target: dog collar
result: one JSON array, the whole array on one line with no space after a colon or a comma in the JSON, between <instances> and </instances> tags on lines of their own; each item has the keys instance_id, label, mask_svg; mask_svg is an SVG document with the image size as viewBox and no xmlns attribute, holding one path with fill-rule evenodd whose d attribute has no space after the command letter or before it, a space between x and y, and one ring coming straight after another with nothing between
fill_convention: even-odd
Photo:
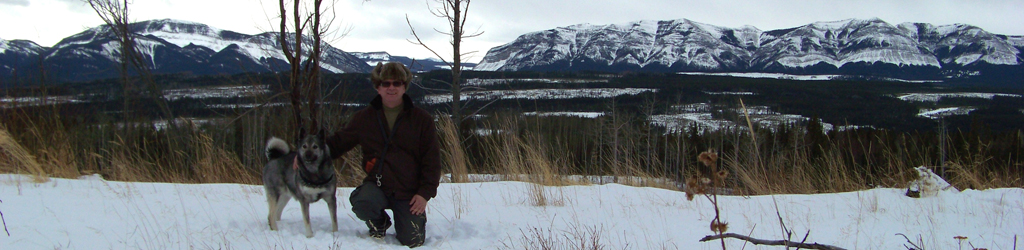
<instances>
[{"instance_id":1,"label":"dog collar","mask_svg":"<svg viewBox=\"0 0 1024 250\"><path fill-rule=\"evenodd\" d=\"M317 178L313 178L309 172L304 168L297 167L299 162L297 155L295 159L295 164L293 164L293 169L298 172L300 181L307 186L315 188L324 187L331 181L336 177L332 173L329 178L321 178L318 175ZM324 179L320 181L319 179ZM315 179L317 180L310 180Z\"/></svg>"}]
</instances>

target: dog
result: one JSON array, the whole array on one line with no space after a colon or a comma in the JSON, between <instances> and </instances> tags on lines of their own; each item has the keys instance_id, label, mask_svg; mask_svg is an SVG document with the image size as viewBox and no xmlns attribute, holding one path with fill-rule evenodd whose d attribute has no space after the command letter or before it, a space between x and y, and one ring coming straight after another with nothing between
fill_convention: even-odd
<instances>
[{"instance_id":1,"label":"dog","mask_svg":"<svg viewBox=\"0 0 1024 250\"><path fill-rule=\"evenodd\" d=\"M283 209L292 198L300 203L305 225L305 235L308 239L313 236L309 214L309 205L322 199L327 203L332 221L332 232L337 232L338 228L337 217L337 202L336 197L337 181L330 157L330 150L325 141L326 136L322 131L313 135L307 135L304 130L300 132L301 141L296 151L292 151L284 140L274 137L268 140L266 147L266 154L268 161L263 171L263 180L269 209L268 222L271 230L277 230Z\"/></svg>"}]
</instances>

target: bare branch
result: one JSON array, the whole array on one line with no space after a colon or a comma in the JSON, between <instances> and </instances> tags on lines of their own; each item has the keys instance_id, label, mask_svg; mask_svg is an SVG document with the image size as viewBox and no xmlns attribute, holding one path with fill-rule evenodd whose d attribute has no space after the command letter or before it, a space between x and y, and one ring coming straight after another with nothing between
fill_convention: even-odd
<instances>
[{"instance_id":1,"label":"bare branch","mask_svg":"<svg viewBox=\"0 0 1024 250\"><path fill-rule=\"evenodd\" d=\"M500 99L495 99L482 106L478 109L469 115L463 118L463 122L464 121L478 114L484 109L502 99L498 98Z\"/></svg>"},{"instance_id":2,"label":"bare branch","mask_svg":"<svg viewBox=\"0 0 1024 250\"><path fill-rule=\"evenodd\" d=\"M439 30L436 28L433 29L433 30L438 33L448 36L450 36L453 34L451 33Z\"/></svg>"},{"instance_id":3,"label":"bare branch","mask_svg":"<svg viewBox=\"0 0 1024 250\"><path fill-rule=\"evenodd\" d=\"M280 33L278 37L279 42L282 48L282 51L286 58L289 63L294 62L294 58L288 46L289 46L286 40L287 34L287 12L284 4L284 0L279 0L279 7L281 21L280 22Z\"/></svg>"},{"instance_id":4,"label":"bare branch","mask_svg":"<svg viewBox=\"0 0 1024 250\"><path fill-rule=\"evenodd\" d=\"M914 247L911 249L924 249L922 248L909 239L906 235L901 233L897 233L896 235L902 236L906 239L908 243L912 245ZM910 249L912 248L908 247L906 248ZM905 244L904 246L906 247Z\"/></svg>"},{"instance_id":5,"label":"bare branch","mask_svg":"<svg viewBox=\"0 0 1024 250\"><path fill-rule=\"evenodd\" d=\"M282 92L268 98L266 102L259 104L259 105L244 112L228 122L227 123L228 125L232 124L241 118L252 112L260 109L269 104L274 99L278 97L283 96L287 94L291 94L288 92Z\"/></svg>"},{"instance_id":6,"label":"bare branch","mask_svg":"<svg viewBox=\"0 0 1024 250\"><path fill-rule=\"evenodd\" d=\"M10 235L10 234L7 227L6 222L3 216L2 211L0 211L0 220L2 220L5 231L6 232L9 237ZM0 203L2 203L2 200L0 200Z\"/></svg>"},{"instance_id":7,"label":"bare branch","mask_svg":"<svg viewBox=\"0 0 1024 250\"><path fill-rule=\"evenodd\" d=\"M803 243L793 242L786 240L766 240L754 238L743 235L732 233L727 233L723 234L706 236L699 240L701 242L705 242L713 240L728 238L733 238L743 240L758 245L786 246L793 247L810 249L829 250L846 250L843 248L829 245L814 243Z\"/></svg>"},{"instance_id":8,"label":"bare branch","mask_svg":"<svg viewBox=\"0 0 1024 250\"><path fill-rule=\"evenodd\" d=\"M430 88L426 87L421 84L417 83L416 85L421 88L425 90L432 91L436 91L440 92L449 91L446 89L442 89ZM450 88L450 83L436 79L430 79L434 82L436 82L444 84L449 86Z\"/></svg>"},{"instance_id":9,"label":"bare branch","mask_svg":"<svg viewBox=\"0 0 1024 250\"><path fill-rule=\"evenodd\" d=\"M454 67L452 63L450 63L431 48L424 43L423 42L416 32L412 25L411 26L411 22L409 19L407 14L406 17L407 24L410 28L411 34L413 35L416 40L416 42L408 41L411 43L422 46L428 50L436 56L444 63L448 65L450 67Z\"/></svg>"},{"instance_id":10,"label":"bare branch","mask_svg":"<svg viewBox=\"0 0 1024 250\"><path fill-rule=\"evenodd\" d=\"M465 4L464 8L461 12L463 13L461 13L463 17L460 24L458 24L460 33L459 35L463 38L466 38L464 31L465 23L468 16L469 6L471 2L470 0L465 0Z\"/></svg>"},{"instance_id":11,"label":"bare branch","mask_svg":"<svg viewBox=\"0 0 1024 250\"><path fill-rule=\"evenodd\" d=\"M479 52L480 51L474 51L476 50L468 52L462 53L461 52L460 56L465 56Z\"/></svg>"},{"instance_id":12,"label":"bare branch","mask_svg":"<svg viewBox=\"0 0 1024 250\"><path fill-rule=\"evenodd\" d=\"M480 28L478 26L477 31L476 31L468 35L465 34L464 33L462 37L465 38L470 38L479 36L483 34L485 32L478 29ZM464 27L461 29L459 30L464 30Z\"/></svg>"},{"instance_id":13,"label":"bare branch","mask_svg":"<svg viewBox=\"0 0 1024 250\"><path fill-rule=\"evenodd\" d=\"M791 238L792 234L792 231L787 229L787 228L781 216L775 197L773 195L773 201L777 215L777 217L779 220L781 229L787 239Z\"/></svg>"}]
</instances>

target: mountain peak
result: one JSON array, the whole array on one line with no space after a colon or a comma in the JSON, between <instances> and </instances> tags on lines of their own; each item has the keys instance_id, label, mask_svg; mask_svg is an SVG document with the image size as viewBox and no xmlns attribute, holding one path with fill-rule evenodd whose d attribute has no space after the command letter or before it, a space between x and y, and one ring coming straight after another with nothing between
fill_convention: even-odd
<instances>
[{"instance_id":1,"label":"mountain peak","mask_svg":"<svg viewBox=\"0 0 1024 250\"><path fill-rule=\"evenodd\" d=\"M193 33L198 31L212 33L218 33L221 31L204 24L195 22L173 19L153 19L155 20L150 20L133 23L131 28L137 32L179 32L177 33L186 32L191 32Z\"/></svg>"},{"instance_id":2,"label":"mountain peak","mask_svg":"<svg viewBox=\"0 0 1024 250\"><path fill-rule=\"evenodd\" d=\"M394 62L398 62L404 64L412 70L418 72L427 72L435 70L450 70L450 66L439 59L435 58L416 59L408 57L391 55L391 54L385 51L377 51L375 52L351 52L352 55L365 61L370 66L375 66L379 63ZM463 67L466 71L478 65L474 63L462 62Z\"/></svg>"},{"instance_id":3,"label":"mountain peak","mask_svg":"<svg viewBox=\"0 0 1024 250\"><path fill-rule=\"evenodd\" d=\"M205 24L191 21L176 19L169 18L165 18L163 19L154 19L146 21L140 22L143 23L152 23L173 24L180 24L191 25L204 26L208 26Z\"/></svg>"},{"instance_id":4,"label":"mountain peak","mask_svg":"<svg viewBox=\"0 0 1024 250\"><path fill-rule=\"evenodd\" d=\"M0 39L0 54L4 53L6 50L10 48L7 41L1 38Z\"/></svg>"},{"instance_id":5,"label":"mountain peak","mask_svg":"<svg viewBox=\"0 0 1024 250\"><path fill-rule=\"evenodd\" d=\"M810 26L818 29L831 30L838 30L842 29L847 26L856 19L843 19L845 20L825 21L821 21L815 22L809 25Z\"/></svg>"}]
</instances>

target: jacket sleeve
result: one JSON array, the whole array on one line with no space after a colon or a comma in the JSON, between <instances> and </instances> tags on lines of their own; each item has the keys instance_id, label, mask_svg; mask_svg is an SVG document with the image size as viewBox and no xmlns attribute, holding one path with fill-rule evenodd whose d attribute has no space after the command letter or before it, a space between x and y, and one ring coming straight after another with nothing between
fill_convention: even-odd
<instances>
[{"instance_id":1,"label":"jacket sleeve","mask_svg":"<svg viewBox=\"0 0 1024 250\"><path fill-rule=\"evenodd\" d=\"M420 147L422 155L420 157L421 160L420 165L419 187L416 193L427 200L436 196L441 174L441 168L440 145L436 129L431 115L424 111L425 118L421 127L421 136Z\"/></svg>"},{"instance_id":2,"label":"jacket sleeve","mask_svg":"<svg viewBox=\"0 0 1024 250\"><path fill-rule=\"evenodd\" d=\"M354 147L359 144L359 135L360 125L359 118L363 112L359 112L348 122L344 128L327 137L325 140L330 149L331 157L332 159L336 159L343 155Z\"/></svg>"}]
</instances>

